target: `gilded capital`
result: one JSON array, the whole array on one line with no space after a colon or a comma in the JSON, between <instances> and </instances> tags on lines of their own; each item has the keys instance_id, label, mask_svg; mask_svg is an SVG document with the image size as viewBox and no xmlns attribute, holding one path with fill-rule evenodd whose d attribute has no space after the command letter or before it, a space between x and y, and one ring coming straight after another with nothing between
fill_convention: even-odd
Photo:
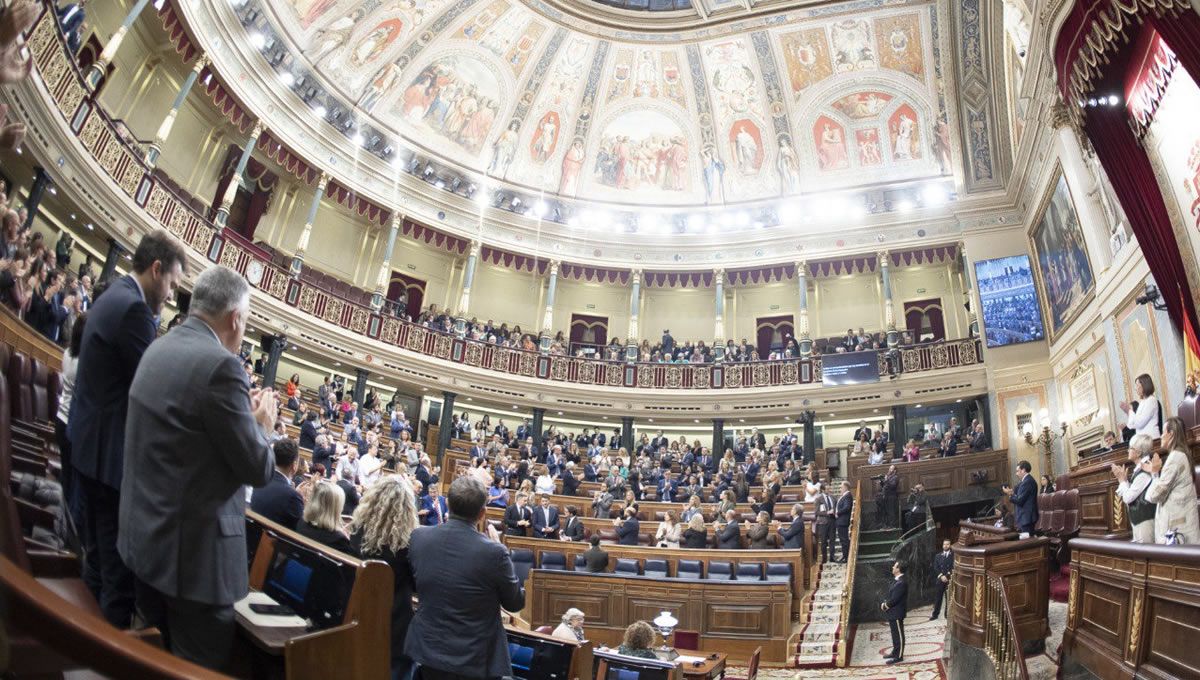
<instances>
[{"instance_id":1,"label":"gilded capital","mask_svg":"<svg viewBox=\"0 0 1200 680\"><path fill-rule=\"evenodd\" d=\"M198 73L210 64L210 59L206 53L201 52L198 57L197 57L192 70Z\"/></svg>"},{"instance_id":2,"label":"gilded capital","mask_svg":"<svg viewBox=\"0 0 1200 680\"><path fill-rule=\"evenodd\" d=\"M328 184L330 178L327 173L322 172L318 180L317 186L317 190L320 194L324 194Z\"/></svg>"},{"instance_id":3,"label":"gilded capital","mask_svg":"<svg viewBox=\"0 0 1200 680\"><path fill-rule=\"evenodd\" d=\"M251 139L257 140L263 131L264 125L262 121L258 120L255 124L250 135Z\"/></svg>"}]
</instances>

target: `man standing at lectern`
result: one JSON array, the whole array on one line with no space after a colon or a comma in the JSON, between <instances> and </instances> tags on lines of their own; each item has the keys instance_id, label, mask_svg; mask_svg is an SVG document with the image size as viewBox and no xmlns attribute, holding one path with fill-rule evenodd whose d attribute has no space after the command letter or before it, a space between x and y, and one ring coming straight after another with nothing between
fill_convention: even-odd
<instances>
[{"instance_id":1,"label":"man standing at lectern","mask_svg":"<svg viewBox=\"0 0 1200 680\"><path fill-rule=\"evenodd\" d=\"M1031 536L1038 519L1037 499L1038 491L1037 485L1031 474L1031 464L1025 460L1018 462L1016 473L1018 480L1016 488L1006 485L1002 489L1004 494L1009 496L1015 509L1016 526L1020 534L1020 538L1026 538Z\"/></svg>"}]
</instances>

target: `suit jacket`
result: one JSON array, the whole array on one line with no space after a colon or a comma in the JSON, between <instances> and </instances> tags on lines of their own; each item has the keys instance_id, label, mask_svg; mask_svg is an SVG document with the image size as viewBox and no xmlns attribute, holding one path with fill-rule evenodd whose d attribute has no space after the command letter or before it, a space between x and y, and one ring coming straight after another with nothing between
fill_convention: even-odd
<instances>
[{"instance_id":1,"label":"suit jacket","mask_svg":"<svg viewBox=\"0 0 1200 680\"><path fill-rule=\"evenodd\" d=\"M780 527L779 532L783 538L785 549L803 549L804 524L802 515L792 519L789 525Z\"/></svg>"},{"instance_id":2,"label":"suit jacket","mask_svg":"<svg viewBox=\"0 0 1200 680\"><path fill-rule=\"evenodd\" d=\"M259 514L290 529L294 529L299 524L303 514L304 504L303 498L282 473L275 469L266 485L253 491L250 509Z\"/></svg>"},{"instance_id":3,"label":"suit jacket","mask_svg":"<svg viewBox=\"0 0 1200 680\"><path fill-rule=\"evenodd\" d=\"M747 531L747 538L750 540L750 549L766 549L770 547L768 542L769 528L762 524L756 522L750 525Z\"/></svg>"},{"instance_id":4,"label":"suit jacket","mask_svg":"<svg viewBox=\"0 0 1200 680\"><path fill-rule=\"evenodd\" d=\"M855 429L853 436L853 441L855 442L859 441L860 434L865 432L867 437L868 441L872 440L872 430L868 427L861 427Z\"/></svg>"},{"instance_id":5,"label":"suit jacket","mask_svg":"<svg viewBox=\"0 0 1200 680\"><path fill-rule=\"evenodd\" d=\"M532 536L540 538L557 538L558 532L560 526L558 509L555 506L551 505L544 508L540 506L533 509L533 531ZM551 529L550 534L542 531L547 528Z\"/></svg>"},{"instance_id":6,"label":"suit jacket","mask_svg":"<svg viewBox=\"0 0 1200 680\"><path fill-rule=\"evenodd\" d=\"M887 598L885 601L888 606L887 610L883 612L883 616L884 620L904 621L907 611L908 584L906 576L902 575L892 581Z\"/></svg>"},{"instance_id":7,"label":"suit jacket","mask_svg":"<svg viewBox=\"0 0 1200 680\"><path fill-rule=\"evenodd\" d=\"M445 496L435 496L429 494L424 496L420 500L421 505L420 509L428 511L426 515L422 518L422 524L426 526L436 526L446 522L449 516L447 500Z\"/></svg>"},{"instance_id":8,"label":"suit jacket","mask_svg":"<svg viewBox=\"0 0 1200 680\"><path fill-rule=\"evenodd\" d=\"M618 543L621 545L627 545L634 546L638 545L640 523L636 516L625 520L617 529Z\"/></svg>"},{"instance_id":9,"label":"suit jacket","mask_svg":"<svg viewBox=\"0 0 1200 680\"><path fill-rule=\"evenodd\" d=\"M835 508L836 510L836 527L848 527L850 523L854 500L852 494L846 493L837 499Z\"/></svg>"},{"instance_id":10,"label":"suit jacket","mask_svg":"<svg viewBox=\"0 0 1200 680\"><path fill-rule=\"evenodd\" d=\"M657 485L657 499L661 502L674 502L677 493L678 483L676 480L672 480L668 483L665 479L660 479Z\"/></svg>"},{"instance_id":11,"label":"suit jacket","mask_svg":"<svg viewBox=\"0 0 1200 680\"><path fill-rule=\"evenodd\" d=\"M1015 511L1015 524L1018 530L1024 530L1036 524L1039 515L1037 504L1038 487L1031 473L1027 474L1014 488L1011 498Z\"/></svg>"},{"instance_id":12,"label":"suit jacket","mask_svg":"<svg viewBox=\"0 0 1200 680\"><path fill-rule=\"evenodd\" d=\"M942 575L949 577L953 570L954 558L952 552L948 553L938 552L933 559L933 577L936 583L942 586L947 585L942 583L938 577Z\"/></svg>"},{"instance_id":13,"label":"suit jacket","mask_svg":"<svg viewBox=\"0 0 1200 680\"><path fill-rule=\"evenodd\" d=\"M343 510L343 515L352 515L358 504L360 499L357 488L351 481L344 479L339 479L337 482L338 486L342 488L345 496L345 502Z\"/></svg>"},{"instance_id":14,"label":"suit jacket","mask_svg":"<svg viewBox=\"0 0 1200 680\"><path fill-rule=\"evenodd\" d=\"M136 281L129 275L115 281L91 309L84 331L68 423L68 436L72 444L72 463L81 474L115 489L121 489L129 392L143 354L157 334L154 316L145 301ZM178 371L168 367L158 378L173 387L169 404L186 404L185 409L194 410L197 395L187 395L176 378ZM245 383L245 375L239 363L241 383ZM212 345L224 352L214 338ZM220 400L227 400L229 395L221 395Z\"/></svg>"},{"instance_id":15,"label":"suit jacket","mask_svg":"<svg viewBox=\"0 0 1200 680\"><path fill-rule=\"evenodd\" d=\"M315 439L317 434L316 419L312 420L305 420L301 425L298 443L299 447L312 450L316 448Z\"/></svg>"},{"instance_id":16,"label":"suit jacket","mask_svg":"<svg viewBox=\"0 0 1200 680\"><path fill-rule=\"evenodd\" d=\"M572 473L564 470L561 476L562 482L562 495L571 496L575 496L580 483L579 479Z\"/></svg>"},{"instance_id":17,"label":"suit jacket","mask_svg":"<svg viewBox=\"0 0 1200 680\"><path fill-rule=\"evenodd\" d=\"M597 472L596 468L593 464L589 463L584 466L584 481L593 482L598 481Z\"/></svg>"},{"instance_id":18,"label":"suit jacket","mask_svg":"<svg viewBox=\"0 0 1200 680\"><path fill-rule=\"evenodd\" d=\"M591 547L583 553L585 559L586 569L587 573L600 573L606 571L609 560L609 554L601 548L597 547Z\"/></svg>"},{"instance_id":19,"label":"suit jacket","mask_svg":"<svg viewBox=\"0 0 1200 680\"><path fill-rule=\"evenodd\" d=\"M582 541L585 536L585 530L581 518L568 515L566 521L562 523L562 535L571 541Z\"/></svg>"},{"instance_id":20,"label":"suit jacket","mask_svg":"<svg viewBox=\"0 0 1200 680\"><path fill-rule=\"evenodd\" d=\"M515 503L506 509L505 516L506 533L509 535L520 536L526 536L529 527L518 526L518 522L523 520L528 521L532 524L533 519L531 510L528 505L519 508Z\"/></svg>"},{"instance_id":21,"label":"suit jacket","mask_svg":"<svg viewBox=\"0 0 1200 680\"><path fill-rule=\"evenodd\" d=\"M408 656L422 665L467 677L491 678L512 674L506 635L499 616L500 608L515 612L525 607L525 591L515 575L507 548L479 533L471 523L454 517L441 526L416 528L410 539L409 559L420 604L409 627L404 649Z\"/></svg>"},{"instance_id":22,"label":"suit jacket","mask_svg":"<svg viewBox=\"0 0 1200 680\"><path fill-rule=\"evenodd\" d=\"M244 485L263 486L272 478L274 459L266 435L252 417L246 376L238 358L220 345L212 330L194 315L152 345L142 358L130 389L119 519L117 547L123 560L138 578L167 596L213 605L229 605L243 597L248 589ZM106 292L96 307L109 298Z\"/></svg>"},{"instance_id":23,"label":"suit jacket","mask_svg":"<svg viewBox=\"0 0 1200 680\"><path fill-rule=\"evenodd\" d=\"M717 533L718 549L738 549L741 547L740 536L740 523L735 520L726 524L724 528Z\"/></svg>"}]
</instances>

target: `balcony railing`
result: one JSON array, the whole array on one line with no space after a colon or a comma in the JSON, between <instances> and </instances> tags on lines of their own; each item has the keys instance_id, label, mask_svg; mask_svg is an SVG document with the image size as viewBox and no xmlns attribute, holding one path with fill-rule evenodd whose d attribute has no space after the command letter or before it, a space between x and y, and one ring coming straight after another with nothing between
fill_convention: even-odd
<instances>
[{"instance_id":1,"label":"balcony railing","mask_svg":"<svg viewBox=\"0 0 1200 680\"><path fill-rule=\"evenodd\" d=\"M68 51L53 11L44 12L31 31L28 43L34 59L34 70L81 146L108 175L115 189L133 199L151 219L209 260L240 272L256 289L316 319L401 350L502 373L559 382L625 388L693 390L775 387L812 384L821 382L821 357L772 361L695 364L630 363L544 354L465 339L382 314L371 308L299 280L232 233L217 228L143 162L143 151L127 141L95 100ZM900 371L911 373L981 364L980 340L972 338L901 348ZM883 352L877 352L881 377L890 371Z\"/></svg>"}]
</instances>

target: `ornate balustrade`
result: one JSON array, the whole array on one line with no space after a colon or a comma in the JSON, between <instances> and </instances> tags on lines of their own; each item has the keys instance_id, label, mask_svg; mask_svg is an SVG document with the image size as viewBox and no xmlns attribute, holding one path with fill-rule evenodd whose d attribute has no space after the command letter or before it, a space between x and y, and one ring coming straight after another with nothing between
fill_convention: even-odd
<instances>
[{"instance_id":1,"label":"ornate balustrade","mask_svg":"<svg viewBox=\"0 0 1200 680\"><path fill-rule=\"evenodd\" d=\"M110 178L114 190L134 201L154 224L164 227L209 261L230 267L243 274L255 289L305 314L342 329L401 350L496 372L558 382L624 388L693 390L755 388L813 384L821 382L821 358L736 363L690 364L630 363L542 354L464 339L381 314L370 308L293 277L286 269L276 266L257 248L218 228L192 207L189 197L182 196L143 162L143 151L123 137L89 92L74 61L70 58L53 12L47 12L37 21L28 39L35 71L81 147ZM982 362L979 339L969 338L909 347L901 349L901 372L914 373L975 365ZM886 375L888 365L880 352L880 375Z\"/></svg>"}]
</instances>

